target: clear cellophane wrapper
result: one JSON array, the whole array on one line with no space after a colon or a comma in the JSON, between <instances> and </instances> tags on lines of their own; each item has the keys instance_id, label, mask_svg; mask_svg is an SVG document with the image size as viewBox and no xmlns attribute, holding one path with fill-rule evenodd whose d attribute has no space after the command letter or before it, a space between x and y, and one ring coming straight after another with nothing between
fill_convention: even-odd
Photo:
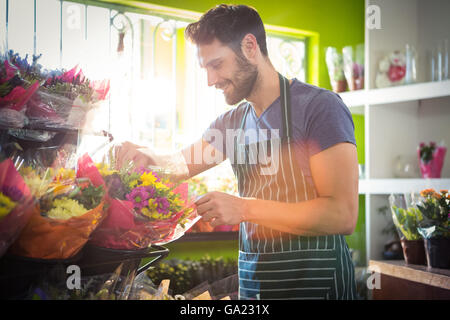
<instances>
[{"instance_id":1,"label":"clear cellophane wrapper","mask_svg":"<svg viewBox=\"0 0 450 320\"><path fill-rule=\"evenodd\" d=\"M98 107L98 103L84 102L82 98L71 99L63 95L48 92L43 89L39 89L34 96L28 103L26 114L28 118L30 127L40 129L78 129L83 128L85 121L87 112L92 109Z\"/></svg>"},{"instance_id":2,"label":"clear cellophane wrapper","mask_svg":"<svg viewBox=\"0 0 450 320\"><path fill-rule=\"evenodd\" d=\"M182 236L200 219L194 204L194 198L189 195L187 182L175 184L166 179L168 176L162 168L151 168L135 167L131 161L125 166L119 168L111 152L109 152L100 165L106 170L101 170L109 191L108 196L107 218L94 233L90 243L96 246L107 248L133 250L146 248L152 245L162 245L177 240ZM147 204L149 200L157 204L153 209L156 214L162 204L168 205L170 201L164 200L174 196L178 198L178 207L175 211L171 204L165 213L161 213L158 217L152 217L146 205L137 206L137 199ZM133 188L126 184L132 174L140 178ZM147 194L145 188L153 189ZM139 189L141 200L136 195ZM147 180L148 176L153 179ZM143 214L145 209L147 214Z\"/></svg>"}]
</instances>

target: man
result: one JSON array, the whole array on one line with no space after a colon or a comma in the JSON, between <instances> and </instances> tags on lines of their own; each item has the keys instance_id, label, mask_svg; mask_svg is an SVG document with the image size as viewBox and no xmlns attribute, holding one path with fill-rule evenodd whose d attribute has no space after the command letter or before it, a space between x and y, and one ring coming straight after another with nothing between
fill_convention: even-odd
<instances>
[{"instance_id":1,"label":"man","mask_svg":"<svg viewBox=\"0 0 450 320\"><path fill-rule=\"evenodd\" d=\"M274 69L268 56L264 26L256 10L244 5L219 5L205 13L198 22L190 24L186 30L186 37L197 45L199 64L207 71L208 85L222 90L228 104L233 105L245 100L235 108L219 116L211 125L200 140L179 153L169 156L156 155L150 150L125 142L118 151L121 159L131 159L140 164L156 164L171 168L174 176L180 179L192 177L214 166L226 157L230 158L239 186L240 198L220 192L207 193L196 201L198 213L213 226L240 223L239 278L239 299L356 299L354 271L348 248L344 236L353 233L358 215L358 166L354 129L350 112L337 95L329 91L293 79L288 81ZM199 149L204 157L195 156ZM206 154L218 161L206 159Z\"/></svg>"}]
</instances>

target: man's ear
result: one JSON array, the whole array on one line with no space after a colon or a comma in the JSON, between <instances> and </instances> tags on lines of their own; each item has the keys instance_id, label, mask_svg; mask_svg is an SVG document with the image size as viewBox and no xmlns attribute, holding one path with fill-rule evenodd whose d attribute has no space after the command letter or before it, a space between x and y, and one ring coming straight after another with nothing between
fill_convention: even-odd
<instances>
[{"instance_id":1,"label":"man's ear","mask_svg":"<svg viewBox=\"0 0 450 320\"><path fill-rule=\"evenodd\" d=\"M254 60L259 49L259 47L256 39L254 35L250 33L249 33L242 39L241 44L241 49L245 57L249 60Z\"/></svg>"}]
</instances>

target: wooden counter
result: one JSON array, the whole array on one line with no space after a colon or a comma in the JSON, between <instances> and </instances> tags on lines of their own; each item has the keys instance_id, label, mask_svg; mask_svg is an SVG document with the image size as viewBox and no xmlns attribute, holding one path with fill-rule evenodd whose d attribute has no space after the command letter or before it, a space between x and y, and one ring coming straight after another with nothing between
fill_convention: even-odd
<instances>
[{"instance_id":1,"label":"wooden counter","mask_svg":"<svg viewBox=\"0 0 450 320\"><path fill-rule=\"evenodd\" d=\"M369 270L373 272L380 273L380 288L372 290L372 295L373 299L393 300L404 299L446 299L450 300L450 269L440 269L430 268L420 265L406 265L404 260L395 260L377 261L371 260L369 263Z\"/></svg>"}]
</instances>

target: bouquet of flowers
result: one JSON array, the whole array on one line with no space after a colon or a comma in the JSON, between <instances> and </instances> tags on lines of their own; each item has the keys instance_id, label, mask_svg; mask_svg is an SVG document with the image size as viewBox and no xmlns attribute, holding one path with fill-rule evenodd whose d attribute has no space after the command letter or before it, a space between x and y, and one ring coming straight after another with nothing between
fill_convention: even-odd
<instances>
[{"instance_id":1,"label":"bouquet of flowers","mask_svg":"<svg viewBox=\"0 0 450 320\"><path fill-rule=\"evenodd\" d=\"M43 259L66 259L76 255L89 239L90 235L105 217L104 208L106 191L103 180L97 178L100 176L90 157L86 154L78 160L78 169L76 173L74 169L61 168L56 172L49 186L51 191L40 198L36 210L33 214L17 240L11 247L12 253L21 256Z\"/></svg>"},{"instance_id":2,"label":"bouquet of flowers","mask_svg":"<svg viewBox=\"0 0 450 320\"><path fill-rule=\"evenodd\" d=\"M136 168L132 165L127 165L117 170L111 165L105 162L97 165L109 191L109 201L108 214L106 219L93 235L91 243L99 247L130 250L146 248L153 244L160 245L179 239L199 218L188 196L188 183L174 184L168 179L168 175L161 170L142 168Z\"/></svg>"},{"instance_id":3,"label":"bouquet of flowers","mask_svg":"<svg viewBox=\"0 0 450 320\"><path fill-rule=\"evenodd\" d=\"M4 56L0 56L0 126L17 128L21 128L27 124L28 120L24 113L24 109L26 108L26 104L39 87L41 85L37 79L23 77L20 72L17 66Z\"/></svg>"},{"instance_id":4,"label":"bouquet of flowers","mask_svg":"<svg viewBox=\"0 0 450 320\"><path fill-rule=\"evenodd\" d=\"M16 164L10 157L0 162L0 257L4 255L7 250L18 236L35 210L35 199L33 191L41 188L32 189L28 186L26 181L16 168ZM31 177L28 174L26 176Z\"/></svg>"},{"instance_id":5,"label":"bouquet of flowers","mask_svg":"<svg viewBox=\"0 0 450 320\"><path fill-rule=\"evenodd\" d=\"M77 66L70 70L43 70L38 61L41 55L37 56L33 55L31 65L28 61L28 55L22 58L11 50L0 57L1 66L0 71L0 113L5 116L0 123L7 127L20 128L26 126L35 129L58 128L81 128L84 123L86 113L100 101L106 99L109 89L109 81L90 81Z\"/></svg>"},{"instance_id":6,"label":"bouquet of flowers","mask_svg":"<svg viewBox=\"0 0 450 320\"><path fill-rule=\"evenodd\" d=\"M421 173L423 178L440 178L446 152L446 147L442 145L437 146L435 142L430 142L429 145L421 142L417 150L419 161Z\"/></svg>"},{"instance_id":7,"label":"bouquet of flowers","mask_svg":"<svg viewBox=\"0 0 450 320\"><path fill-rule=\"evenodd\" d=\"M450 238L450 195L447 190L442 190L438 193L433 189L426 189L421 191L421 199L416 204L417 208L423 216L423 220L419 222L418 231L423 237L424 239L437 238Z\"/></svg>"}]
</instances>

